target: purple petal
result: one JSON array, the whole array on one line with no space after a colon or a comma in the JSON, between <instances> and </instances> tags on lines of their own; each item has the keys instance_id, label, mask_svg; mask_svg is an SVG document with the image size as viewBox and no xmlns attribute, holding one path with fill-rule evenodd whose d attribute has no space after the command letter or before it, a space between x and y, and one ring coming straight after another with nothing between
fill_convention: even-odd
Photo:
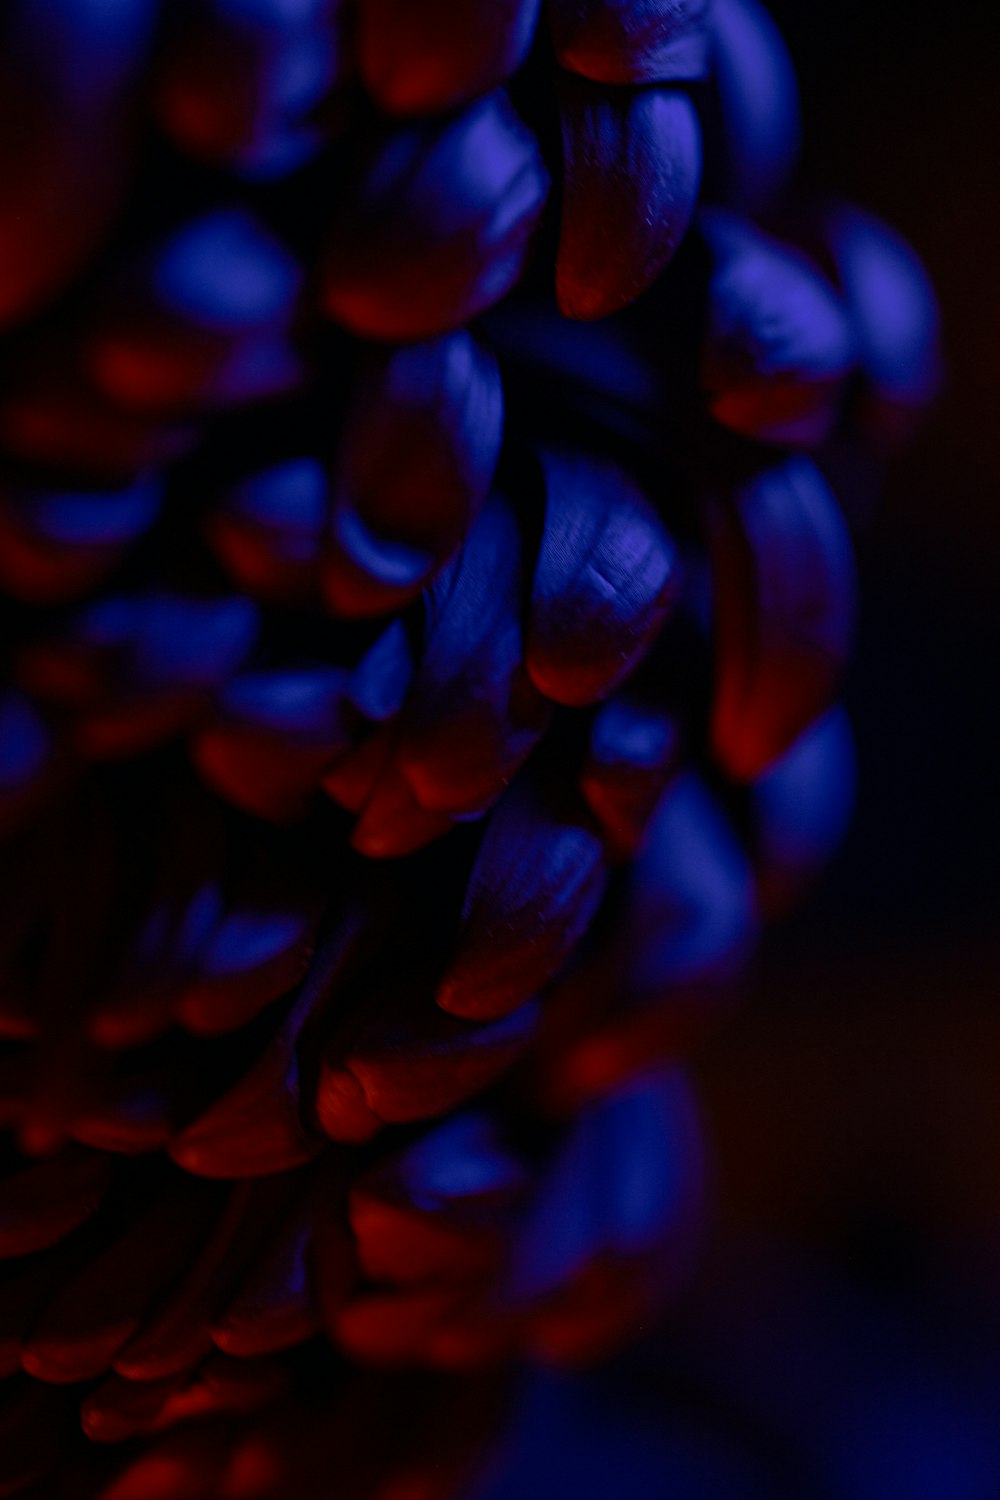
<instances>
[{"instance_id":1,"label":"purple petal","mask_svg":"<svg viewBox=\"0 0 1000 1500\"><path fill-rule=\"evenodd\" d=\"M357 183L345 192L331 226L323 280L327 313L354 332L370 338L404 341L431 337L465 323L505 296L521 276L548 192L548 178L536 141L499 91L445 121L396 133L366 160Z\"/></svg>"},{"instance_id":2,"label":"purple petal","mask_svg":"<svg viewBox=\"0 0 1000 1500\"><path fill-rule=\"evenodd\" d=\"M222 498L206 517L205 528L211 546L236 583L254 596L291 602L309 597L318 587L321 540L326 520L328 480L320 461L306 456L282 462L251 476Z\"/></svg>"},{"instance_id":3,"label":"purple petal","mask_svg":"<svg viewBox=\"0 0 1000 1500\"><path fill-rule=\"evenodd\" d=\"M762 474L745 486L734 503L714 505L709 514L715 588L716 684L712 723L712 751L729 776L750 780L767 768L830 703L852 637L856 586L852 541L835 500L819 471L807 459L796 459Z\"/></svg>"},{"instance_id":4,"label":"purple petal","mask_svg":"<svg viewBox=\"0 0 1000 1500\"><path fill-rule=\"evenodd\" d=\"M796 166L801 142L799 95L793 64L784 40L772 17L758 0L713 0L711 14L714 72L721 109L727 162L727 200L751 211L767 206L784 190Z\"/></svg>"},{"instance_id":5,"label":"purple petal","mask_svg":"<svg viewBox=\"0 0 1000 1500\"><path fill-rule=\"evenodd\" d=\"M690 772L670 785L654 818L644 850L631 873L632 890L620 950L632 986L645 997L668 999L678 986L727 979L744 959L757 930L754 884L746 856L705 789Z\"/></svg>"},{"instance_id":6,"label":"purple petal","mask_svg":"<svg viewBox=\"0 0 1000 1500\"><path fill-rule=\"evenodd\" d=\"M753 783L754 851L758 882L768 917L784 911L835 852L847 829L853 808L856 779L855 753L847 718L842 709L832 709L799 737L789 750Z\"/></svg>"},{"instance_id":7,"label":"purple petal","mask_svg":"<svg viewBox=\"0 0 1000 1500\"><path fill-rule=\"evenodd\" d=\"M680 755L680 734L675 720L667 711L622 693L607 701L592 723L587 757L580 775L580 789L592 813L597 817L612 853L622 858L632 855L639 846L664 789L678 767Z\"/></svg>"},{"instance_id":8,"label":"purple petal","mask_svg":"<svg viewBox=\"0 0 1000 1500\"><path fill-rule=\"evenodd\" d=\"M854 339L842 305L831 286L804 256L775 242L733 216L720 212L705 214L702 225L713 256L709 319L702 359L701 380L713 417L722 424L753 439L785 445L814 445L828 436L836 417L838 399L856 356Z\"/></svg>"},{"instance_id":9,"label":"purple petal","mask_svg":"<svg viewBox=\"0 0 1000 1500\"><path fill-rule=\"evenodd\" d=\"M349 675L334 668L316 667L241 675L231 679L219 697L215 717L200 731L193 747L194 760L203 777L227 799L255 814L283 823L304 814L327 766L352 743L352 726L344 702Z\"/></svg>"},{"instance_id":10,"label":"purple petal","mask_svg":"<svg viewBox=\"0 0 1000 1500\"><path fill-rule=\"evenodd\" d=\"M453 1014L481 1019L505 1014L539 992L564 963L592 921L604 892L606 869L600 840L582 823L561 818L520 783L501 802L492 815L469 881L462 910L462 924L451 963L437 990L437 1002Z\"/></svg>"},{"instance_id":11,"label":"purple petal","mask_svg":"<svg viewBox=\"0 0 1000 1500\"><path fill-rule=\"evenodd\" d=\"M941 383L940 319L934 292L926 271L911 248L886 226L868 213L843 205L829 210L824 221L824 232L831 251L860 350L861 363L879 406L913 411L930 402Z\"/></svg>"},{"instance_id":12,"label":"purple petal","mask_svg":"<svg viewBox=\"0 0 1000 1500\"><path fill-rule=\"evenodd\" d=\"M499 372L493 357L464 331L376 358L349 417L335 482L331 540L325 570L326 595L333 610L344 615L371 614L398 607L422 589L433 572L447 560L486 499L498 460L503 426L503 403Z\"/></svg>"},{"instance_id":13,"label":"purple petal","mask_svg":"<svg viewBox=\"0 0 1000 1500\"><path fill-rule=\"evenodd\" d=\"M546 487L545 523L533 584L524 663L536 686L553 701L568 706L583 706L603 698L639 665L675 601L679 587L679 564L672 543L653 509L627 475L609 465L574 456L547 452L542 458Z\"/></svg>"},{"instance_id":14,"label":"purple petal","mask_svg":"<svg viewBox=\"0 0 1000 1500\"><path fill-rule=\"evenodd\" d=\"M158 8L155 0L120 0L111 8L102 0L54 0L40 7L34 0L9 0L3 15L3 50L0 71L0 323L5 324L34 312L60 290L95 251L117 212L128 181L133 108L152 43Z\"/></svg>"},{"instance_id":15,"label":"purple petal","mask_svg":"<svg viewBox=\"0 0 1000 1500\"><path fill-rule=\"evenodd\" d=\"M340 0L315 0L291 9L285 0L257 0L250 6L227 0L205 0L199 5L169 7L155 85L155 109L160 122L173 139L194 156L223 165L251 179L266 180L281 176L302 166L322 146L324 133L315 120L319 107L347 74L350 56L345 33L347 8Z\"/></svg>"},{"instance_id":16,"label":"purple petal","mask_svg":"<svg viewBox=\"0 0 1000 1500\"><path fill-rule=\"evenodd\" d=\"M551 719L551 707L534 686L523 667L521 537L515 519L503 501L493 498L482 512L456 562L432 587L428 595L425 649L404 715L399 748L400 767L422 807L456 817L481 813L498 795L535 746Z\"/></svg>"},{"instance_id":17,"label":"purple petal","mask_svg":"<svg viewBox=\"0 0 1000 1500\"><path fill-rule=\"evenodd\" d=\"M359 23L360 66L364 82L380 106L393 115L441 114L495 88L520 66L530 46L538 16L539 0L468 0L458 7L450 0L361 0Z\"/></svg>"},{"instance_id":18,"label":"purple petal","mask_svg":"<svg viewBox=\"0 0 1000 1500\"><path fill-rule=\"evenodd\" d=\"M708 15L711 0L547 0L557 59L564 68L601 84L645 84L703 77L709 68Z\"/></svg>"},{"instance_id":19,"label":"purple petal","mask_svg":"<svg viewBox=\"0 0 1000 1500\"><path fill-rule=\"evenodd\" d=\"M593 320L621 310L649 288L668 263L689 227L697 198L701 167L700 129L692 103L683 93L662 88L618 89L568 77L563 80L561 94L565 182L556 277L558 303L564 316Z\"/></svg>"}]
</instances>

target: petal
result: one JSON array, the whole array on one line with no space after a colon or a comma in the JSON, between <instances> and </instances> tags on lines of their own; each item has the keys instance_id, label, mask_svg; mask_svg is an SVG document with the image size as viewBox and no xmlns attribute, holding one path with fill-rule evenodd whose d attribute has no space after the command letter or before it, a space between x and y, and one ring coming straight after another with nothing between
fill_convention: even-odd
<instances>
[{"instance_id":1,"label":"petal","mask_svg":"<svg viewBox=\"0 0 1000 1500\"><path fill-rule=\"evenodd\" d=\"M818 470L806 459L797 459L763 473L746 485L733 502L714 506L709 514L715 587L716 687L711 730L713 753L728 775L749 780L767 768L830 703L852 636L856 583L851 540L835 500Z\"/></svg>"},{"instance_id":2,"label":"petal","mask_svg":"<svg viewBox=\"0 0 1000 1500\"><path fill-rule=\"evenodd\" d=\"M221 208L180 226L106 288L95 302L83 354L86 370L100 392L126 409L163 417L200 405L252 400L271 391L271 365L277 360L277 390L284 389L286 377L294 378L296 366L285 367L284 333L296 309L303 276L293 257L250 213L241 208Z\"/></svg>"},{"instance_id":3,"label":"petal","mask_svg":"<svg viewBox=\"0 0 1000 1500\"><path fill-rule=\"evenodd\" d=\"M701 383L715 420L750 439L784 445L812 446L826 439L835 423L840 395L856 356L856 347L844 309L831 286L807 259L726 213L706 213L702 225L713 256L709 317L701 365Z\"/></svg>"},{"instance_id":4,"label":"petal","mask_svg":"<svg viewBox=\"0 0 1000 1500\"><path fill-rule=\"evenodd\" d=\"M395 134L364 161L359 179L345 193L331 227L323 280L326 312L353 332L369 338L404 341L430 337L465 323L505 296L522 275L550 185L536 142L502 93L493 93L455 117Z\"/></svg>"},{"instance_id":5,"label":"petal","mask_svg":"<svg viewBox=\"0 0 1000 1500\"><path fill-rule=\"evenodd\" d=\"M566 77L561 93L565 182L556 277L558 303L565 317L596 319L621 310L649 288L667 265L688 229L697 199L701 166L700 130L692 103L683 93L663 88L623 90Z\"/></svg>"},{"instance_id":6,"label":"petal","mask_svg":"<svg viewBox=\"0 0 1000 1500\"><path fill-rule=\"evenodd\" d=\"M300 601L312 594L318 575L320 544L326 518L328 480L323 466L316 459L305 456L284 461L254 474L223 495L208 514L205 524L208 541L237 584L252 595L284 602Z\"/></svg>"},{"instance_id":7,"label":"petal","mask_svg":"<svg viewBox=\"0 0 1000 1500\"><path fill-rule=\"evenodd\" d=\"M72 599L94 587L114 566L125 552L152 526L160 509L162 485L145 477L129 487L118 491L14 492L0 499L0 587L23 601L48 603Z\"/></svg>"},{"instance_id":8,"label":"petal","mask_svg":"<svg viewBox=\"0 0 1000 1500\"><path fill-rule=\"evenodd\" d=\"M790 181L798 160L802 135L799 94L793 63L779 28L759 0L712 0L711 17L713 67L724 135L726 200L752 212L765 207L778 197Z\"/></svg>"},{"instance_id":9,"label":"petal","mask_svg":"<svg viewBox=\"0 0 1000 1500\"><path fill-rule=\"evenodd\" d=\"M227 1193L216 1222L198 1255L190 1261L181 1279L114 1359L114 1371L130 1380L151 1381L184 1374L213 1350L209 1331L213 1317L243 1273L254 1252L280 1217L296 1184L285 1174L265 1181L238 1185Z\"/></svg>"},{"instance_id":10,"label":"petal","mask_svg":"<svg viewBox=\"0 0 1000 1500\"><path fill-rule=\"evenodd\" d=\"M452 567L436 581L426 599L427 619L424 651L404 714L398 754L400 767L422 808L455 817L479 814L492 803L535 746L551 719L551 707L531 682L523 666L521 537L514 517L504 503L495 497L485 508Z\"/></svg>"},{"instance_id":11,"label":"petal","mask_svg":"<svg viewBox=\"0 0 1000 1500\"><path fill-rule=\"evenodd\" d=\"M41 9L30 0L12 0L4 9L4 36L0 83L0 318L3 325L36 311L64 287L97 249L118 211L129 176L133 108L151 47L158 10L156 0L120 0L111 12L103 0L57 0Z\"/></svg>"},{"instance_id":12,"label":"petal","mask_svg":"<svg viewBox=\"0 0 1000 1500\"><path fill-rule=\"evenodd\" d=\"M185 1268L203 1233L211 1197L204 1185L177 1180L123 1231L95 1254L76 1275L69 1278L34 1325L23 1351L24 1368L35 1378L57 1383L73 1383L99 1376L109 1368L115 1355L137 1330L149 1307Z\"/></svg>"},{"instance_id":13,"label":"petal","mask_svg":"<svg viewBox=\"0 0 1000 1500\"><path fill-rule=\"evenodd\" d=\"M169 8L154 88L156 116L170 136L192 155L223 166L253 180L273 180L299 168L321 148L325 134L315 121L320 104L348 74L350 54L345 33L347 8L340 0L324 0L290 9L285 0L256 0L252 6L231 4L229 0L205 0L201 5Z\"/></svg>"},{"instance_id":14,"label":"petal","mask_svg":"<svg viewBox=\"0 0 1000 1500\"><path fill-rule=\"evenodd\" d=\"M211 1331L213 1340L223 1352L244 1359L255 1359L302 1342L320 1329L320 1312L309 1266L313 1246L314 1190L306 1191L281 1224L273 1240L263 1250L247 1274L235 1297L215 1320Z\"/></svg>"},{"instance_id":15,"label":"petal","mask_svg":"<svg viewBox=\"0 0 1000 1500\"><path fill-rule=\"evenodd\" d=\"M473 1098L509 1068L528 1046L537 1024L537 1009L529 1004L489 1025L475 1024L445 1014L435 1007L430 994L419 989L388 995L375 994L367 998L365 1021L359 1033L346 1038L336 1031L324 1048L316 1096L316 1112L323 1129L335 1141L364 1141L384 1126L435 1117Z\"/></svg>"},{"instance_id":16,"label":"petal","mask_svg":"<svg viewBox=\"0 0 1000 1500\"><path fill-rule=\"evenodd\" d=\"M519 67L531 44L538 16L539 0L474 0L457 7L449 0L361 0L359 22L360 69L366 86L383 109L395 115L441 114L497 86Z\"/></svg>"},{"instance_id":17,"label":"petal","mask_svg":"<svg viewBox=\"0 0 1000 1500\"><path fill-rule=\"evenodd\" d=\"M192 748L193 759L204 779L232 803L251 813L282 824L304 816L326 768L352 745L352 728L345 702L348 674L326 666L240 675L230 680L217 700L215 716L199 731Z\"/></svg>"},{"instance_id":18,"label":"petal","mask_svg":"<svg viewBox=\"0 0 1000 1500\"><path fill-rule=\"evenodd\" d=\"M940 318L934 291L927 274L914 252L903 240L873 216L841 204L824 215L823 233L835 261L840 284L858 343L863 371L871 388L871 410L868 414L877 432L905 436L912 425L912 415L934 398L941 384Z\"/></svg>"},{"instance_id":19,"label":"petal","mask_svg":"<svg viewBox=\"0 0 1000 1500\"><path fill-rule=\"evenodd\" d=\"M33 1253L56 1244L93 1215L107 1192L111 1178L110 1162L101 1154L73 1146L45 1159L28 1163L0 1180L0 1259L14 1258Z\"/></svg>"},{"instance_id":20,"label":"petal","mask_svg":"<svg viewBox=\"0 0 1000 1500\"><path fill-rule=\"evenodd\" d=\"M679 563L669 537L652 508L626 474L612 466L569 455L546 453L542 458L546 487L545 522L532 590L525 663L535 685L553 701L568 706L583 706L601 699L633 671L654 638L676 598L680 582Z\"/></svg>"},{"instance_id":21,"label":"petal","mask_svg":"<svg viewBox=\"0 0 1000 1500\"><path fill-rule=\"evenodd\" d=\"M630 897L617 939L620 968L636 1001L671 1003L681 986L713 984L726 981L745 959L757 929L754 881L746 855L705 788L693 773L687 772L670 785L654 817L645 848L630 873Z\"/></svg>"},{"instance_id":22,"label":"petal","mask_svg":"<svg viewBox=\"0 0 1000 1500\"><path fill-rule=\"evenodd\" d=\"M452 552L486 500L498 461L503 424L503 406L499 372L493 356L464 331L373 359L347 422L334 485L334 509L324 576L327 601L337 614L365 615L399 607L419 592Z\"/></svg>"},{"instance_id":23,"label":"petal","mask_svg":"<svg viewBox=\"0 0 1000 1500\"><path fill-rule=\"evenodd\" d=\"M594 917L604 891L605 865L600 840L583 822L561 816L520 782L492 813L470 878L463 905L462 924L451 963L437 990L438 1003L453 1014L483 1019L506 1014L542 989L566 960Z\"/></svg>"},{"instance_id":24,"label":"petal","mask_svg":"<svg viewBox=\"0 0 1000 1500\"><path fill-rule=\"evenodd\" d=\"M795 741L789 750L753 783L754 859L762 903L769 918L788 909L811 879L831 858L846 832L853 809L857 774L854 747L845 713L835 708L818 720Z\"/></svg>"},{"instance_id":25,"label":"petal","mask_svg":"<svg viewBox=\"0 0 1000 1500\"><path fill-rule=\"evenodd\" d=\"M703 77L708 70L709 52L708 19L710 0L547 0L557 59L564 68L601 84L645 84Z\"/></svg>"},{"instance_id":26,"label":"petal","mask_svg":"<svg viewBox=\"0 0 1000 1500\"><path fill-rule=\"evenodd\" d=\"M678 767L681 748L679 727L670 712L628 694L617 694L602 707L592 723L587 756L580 777L580 789L592 813L597 817L613 854L626 858L636 852L664 789Z\"/></svg>"}]
</instances>

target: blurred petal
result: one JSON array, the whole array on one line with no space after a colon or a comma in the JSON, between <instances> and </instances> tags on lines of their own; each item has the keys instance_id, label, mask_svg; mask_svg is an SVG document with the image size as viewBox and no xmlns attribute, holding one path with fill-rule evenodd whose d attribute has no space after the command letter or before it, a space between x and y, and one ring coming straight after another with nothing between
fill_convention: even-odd
<instances>
[{"instance_id":1,"label":"blurred petal","mask_svg":"<svg viewBox=\"0 0 1000 1500\"><path fill-rule=\"evenodd\" d=\"M619 961L637 998L669 1000L672 991L683 985L715 983L731 976L745 959L757 930L754 884L748 860L720 812L696 776L689 771L670 785L653 819L646 844L630 874L631 893L618 942Z\"/></svg>"},{"instance_id":2,"label":"blurred petal","mask_svg":"<svg viewBox=\"0 0 1000 1500\"><path fill-rule=\"evenodd\" d=\"M111 492L86 491L56 492L15 490L0 497L0 588L25 601L45 603L73 599L94 586L114 567L126 550L150 528L160 512L162 485L156 480L145 478L127 488Z\"/></svg>"},{"instance_id":3,"label":"blurred petal","mask_svg":"<svg viewBox=\"0 0 1000 1500\"><path fill-rule=\"evenodd\" d=\"M832 287L807 259L726 213L711 212L701 222L714 259L708 327L702 357L701 380L712 415L721 424L758 441L795 446L812 446L826 439L833 426L842 389L856 357L856 347L845 312Z\"/></svg>"},{"instance_id":4,"label":"blurred petal","mask_svg":"<svg viewBox=\"0 0 1000 1500\"><path fill-rule=\"evenodd\" d=\"M845 833L853 810L856 776L855 753L847 718L842 709L832 710L807 729L777 761L753 783L754 853L758 884L767 917L783 914L811 879L833 855Z\"/></svg>"},{"instance_id":5,"label":"blurred petal","mask_svg":"<svg viewBox=\"0 0 1000 1500\"><path fill-rule=\"evenodd\" d=\"M505 1246L507 1219L525 1185L523 1168L504 1147L491 1120L483 1115L462 1115L430 1130L411 1147L365 1174L350 1190L350 1220L362 1269L368 1279L403 1283L441 1277L483 1277L496 1269Z\"/></svg>"},{"instance_id":6,"label":"blurred petal","mask_svg":"<svg viewBox=\"0 0 1000 1500\"><path fill-rule=\"evenodd\" d=\"M580 789L592 813L596 816L613 853L624 858L634 853L642 841L648 823L669 779L677 770L680 754L680 737L677 724L669 713L626 693L616 695L601 707L592 724L587 756L580 778Z\"/></svg>"},{"instance_id":7,"label":"blurred petal","mask_svg":"<svg viewBox=\"0 0 1000 1500\"><path fill-rule=\"evenodd\" d=\"M308 597L317 581L320 544L326 518L328 481L323 467L316 459L300 456L257 472L223 495L206 517L205 526L209 542L237 584L252 595L284 602L300 601Z\"/></svg>"},{"instance_id":8,"label":"blurred petal","mask_svg":"<svg viewBox=\"0 0 1000 1500\"><path fill-rule=\"evenodd\" d=\"M317 118L319 106L348 73L350 55L345 29L347 7L339 0L314 0L290 8L286 0L256 0L252 6L233 0L201 0L197 5L178 0L168 8L155 85L156 114L168 133L192 155L222 165L252 179L270 180L302 167L322 146L325 134Z\"/></svg>"},{"instance_id":9,"label":"blurred petal","mask_svg":"<svg viewBox=\"0 0 1000 1500\"><path fill-rule=\"evenodd\" d=\"M101 1154L72 1145L45 1159L21 1165L0 1180L0 1259L17 1258L56 1244L93 1215L107 1192L111 1177L110 1162Z\"/></svg>"},{"instance_id":10,"label":"blurred petal","mask_svg":"<svg viewBox=\"0 0 1000 1500\"><path fill-rule=\"evenodd\" d=\"M934 292L926 271L910 247L878 219L853 207L837 205L824 216L824 234L832 254L859 347L862 367L872 389L871 418L878 434L907 436L915 414L935 396L941 384L942 368L939 314Z\"/></svg>"},{"instance_id":11,"label":"blurred petal","mask_svg":"<svg viewBox=\"0 0 1000 1500\"><path fill-rule=\"evenodd\" d=\"M133 110L152 41L158 8L155 0L120 0L110 8L104 0L49 0L41 7L33 0L8 0L0 26L0 321L3 325L34 312L59 291L92 255L118 212L131 165Z\"/></svg>"},{"instance_id":12,"label":"blurred petal","mask_svg":"<svg viewBox=\"0 0 1000 1500\"><path fill-rule=\"evenodd\" d=\"M129 1380L113 1375L85 1398L81 1407L81 1423L86 1436L101 1443L123 1442L145 1434L158 1433L190 1420L222 1415L250 1416L288 1390L290 1374L277 1363L263 1360L244 1362L215 1354L193 1373L156 1380Z\"/></svg>"},{"instance_id":13,"label":"blurred petal","mask_svg":"<svg viewBox=\"0 0 1000 1500\"><path fill-rule=\"evenodd\" d=\"M449 0L361 0L359 32L360 69L366 86L383 109L396 115L440 114L494 88L518 68L530 46L538 16L539 0L488 0L456 6Z\"/></svg>"},{"instance_id":14,"label":"blurred petal","mask_svg":"<svg viewBox=\"0 0 1000 1500\"><path fill-rule=\"evenodd\" d=\"M806 459L794 459L749 481L734 500L711 507L709 516L715 587L716 685L712 722L712 752L730 777L752 779L791 746L796 737L829 706L852 636L856 586L853 550L844 520L820 472Z\"/></svg>"},{"instance_id":15,"label":"blurred petal","mask_svg":"<svg viewBox=\"0 0 1000 1500\"><path fill-rule=\"evenodd\" d=\"M793 63L778 27L760 0L712 0L711 15L713 66L722 118L727 200L750 211L766 207L787 185L797 164L801 141L799 92Z\"/></svg>"},{"instance_id":16,"label":"blurred petal","mask_svg":"<svg viewBox=\"0 0 1000 1500\"><path fill-rule=\"evenodd\" d=\"M219 208L179 227L107 288L96 304L84 351L87 372L104 395L130 409L159 416L182 412L202 404L227 404L271 394L270 365L274 364L274 388L280 392L298 371L294 362L286 365L282 338L294 313L303 275L289 252L244 208Z\"/></svg>"},{"instance_id":17,"label":"blurred petal","mask_svg":"<svg viewBox=\"0 0 1000 1500\"><path fill-rule=\"evenodd\" d=\"M609 465L548 452L542 457L546 486L545 523L533 584L525 663L535 685L553 701L569 706L584 706L606 696L636 666L665 619L679 589L679 564L672 543L654 511L627 475Z\"/></svg>"},{"instance_id":18,"label":"blurred petal","mask_svg":"<svg viewBox=\"0 0 1000 1500\"><path fill-rule=\"evenodd\" d=\"M520 278L548 192L548 176L535 141L502 93L493 93L458 116L396 133L362 164L359 180L346 192L331 225L323 282L326 312L353 332L371 338L404 341L430 337L465 323L505 296Z\"/></svg>"},{"instance_id":19,"label":"blurred petal","mask_svg":"<svg viewBox=\"0 0 1000 1500\"><path fill-rule=\"evenodd\" d=\"M614 84L645 84L703 77L708 68L708 16L711 0L547 0L557 59L564 68L596 82Z\"/></svg>"},{"instance_id":20,"label":"blurred petal","mask_svg":"<svg viewBox=\"0 0 1000 1500\"><path fill-rule=\"evenodd\" d=\"M231 679L218 698L215 715L198 734L192 750L194 761L205 780L232 803L254 814L279 823L296 820L307 811L325 768L351 744L351 731L344 705L347 674L335 668L318 667L240 675Z\"/></svg>"},{"instance_id":21,"label":"blurred petal","mask_svg":"<svg viewBox=\"0 0 1000 1500\"><path fill-rule=\"evenodd\" d=\"M37 1378L62 1384L94 1378L108 1370L116 1353L137 1330L149 1306L184 1269L204 1231L209 1198L202 1184L175 1181L117 1237L90 1259L77 1275L69 1277L34 1325L22 1351L25 1370Z\"/></svg>"},{"instance_id":22,"label":"blurred petal","mask_svg":"<svg viewBox=\"0 0 1000 1500\"><path fill-rule=\"evenodd\" d=\"M503 425L503 406L499 372L492 355L463 331L374 359L348 419L335 482L331 537L324 573L326 599L337 614L366 615L398 607L418 593L452 552L487 498L498 459Z\"/></svg>"},{"instance_id":23,"label":"blurred petal","mask_svg":"<svg viewBox=\"0 0 1000 1500\"><path fill-rule=\"evenodd\" d=\"M701 164L700 130L692 103L683 93L662 88L617 89L567 77L561 84L562 121L565 179L556 280L558 304L565 317L596 319L621 310L649 288L668 263L689 227L697 198Z\"/></svg>"},{"instance_id":24,"label":"blurred petal","mask_svg":"<svg viewBox=\"0 0 1000 1500\"><path fill-rule=\"evenodd\" d=\"M209 1329L216 1312L239 1280L253 1254L284 1209L295 1185L286 1174L256 1183L238 1185L229 1191L214 1228L198 1254L186 1267L180 1280L114 1359L114 1371L130 1380L151 1381L184 1374L213 1350Z\"/></svg>"}]
</instances>

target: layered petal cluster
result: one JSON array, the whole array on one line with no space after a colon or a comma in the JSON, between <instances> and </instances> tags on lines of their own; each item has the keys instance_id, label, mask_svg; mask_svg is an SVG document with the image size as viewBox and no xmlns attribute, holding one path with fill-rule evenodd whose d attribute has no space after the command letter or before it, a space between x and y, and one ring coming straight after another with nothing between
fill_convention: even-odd
<instances>
[{"instance_id":1,"label":"layered petal cluster","mask_svg":"<svg viewBox=\"0 0 1000 1500\"><path fill-rule=\"evenodd\" d=\"M705 1193L704 1146L683 1055L731 1001L761 921L788 907L835 845L848 815L854 764L836 687L851 640L855 592L852 496L835 496L835 472L880 464L938 379L934 299L915 257L873 218L843 205L788 202L798 121L790 61L756 0L115 0L11 1L0 18L0 616L0 1494L253 1500L329 1494L331 1463L349 1496L451 1495L487 1437L510 1364L593 1360L679 1290L697 1243Z\"/></svg>"}]
</instances>

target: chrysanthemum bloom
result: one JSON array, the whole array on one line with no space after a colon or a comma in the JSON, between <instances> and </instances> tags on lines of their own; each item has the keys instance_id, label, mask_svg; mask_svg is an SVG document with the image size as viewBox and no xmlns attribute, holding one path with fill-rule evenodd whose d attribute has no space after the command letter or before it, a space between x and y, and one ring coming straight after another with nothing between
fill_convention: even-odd
<instances>
[{"instance_id":1,"label":"chrysanthemum bloom","mask_svg":"<svg viewBox=\"0 0 1000 1500\"><path fill-rule=\"evenodd\" d=\"M778 36L755 0L470 0L11 0L4 10L0 155L0 577L5 625L1 728L0 1108L6 1133L0 1187L0 1492L201 1500L328 1495L449 1495L474 1459L514 1359L591 1360L678 1288L696 1242L704 1187L701 1131L678 1058L727 1001L761 919L785 906L836 841L849 803L850 738L833 698L852 629L852 533L828 477L846 450L874 465L935 384L934 302L911 254L873 220L838 205L790 209L784 197L798 135L794 82Z\"/></svg>"}]
</instances>

